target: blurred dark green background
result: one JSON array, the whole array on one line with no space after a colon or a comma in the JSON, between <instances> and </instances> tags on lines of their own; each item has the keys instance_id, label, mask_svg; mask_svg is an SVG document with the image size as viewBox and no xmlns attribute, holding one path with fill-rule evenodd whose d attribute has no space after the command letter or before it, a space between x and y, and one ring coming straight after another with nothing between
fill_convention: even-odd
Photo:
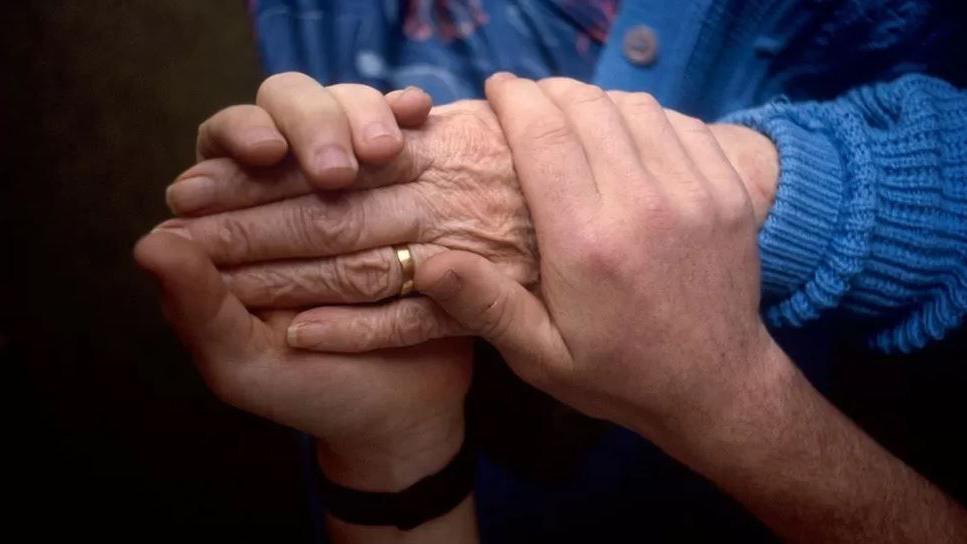
<instances>
[{"instance_id":1,"label":"blurred dark green background","mask_svg":"<svg viewBox=\"0 0 967 544\"><path fill-rule=\"evenodd\" d=\"M29 528L25 541L47 541L55 537L95 536L100 541L182 539L295 542L308 533L295 434L222 405L209 395L161 321L150 282L135 270L129 252L137 237L166 216L163 187L192 162L195 128L207 115L231 103L251 101L261 76L243 0L42 1L5 3L0 9L2 166L3 303L0 333L8 417L2 448L12 456L3 485L10 501L4 516Z\"/></svg>"}]
</instances>

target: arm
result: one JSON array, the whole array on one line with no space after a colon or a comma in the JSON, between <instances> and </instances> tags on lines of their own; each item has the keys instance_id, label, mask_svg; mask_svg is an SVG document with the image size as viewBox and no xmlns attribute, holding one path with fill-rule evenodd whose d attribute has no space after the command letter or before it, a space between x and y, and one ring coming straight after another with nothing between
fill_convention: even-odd
<instances>
[{"instance_id":1,"label":"arm","mask_svg":"<svg viewBox=\"0 0 967 544\"><path fill-rule=\"evenodd\" d=\"M700 121L664 110L647 94L626 94L609 101L600 89L557 78L536 83L504 74L488 81L488 96L505 131L540 244L542 275L540 299L508 278L489 262L470 253L450 252L433 257L417 270L417 287L440 304L466 327L492 341L519 376L576 408L635 430L736 497L783 538L808 542L851 542L962 541L967 539L967 512L871 440L819 396L772 340L759 316L760 290L755 218L751 198L710 130Z\"/></svg>"},{"instance_id":2,"label":"arm","mask_svg":"<svg viewBox=\"0 0 967 544\"><path fill-rule=\"evenodd\" d=\"M785 540L799 542L960 542L967 534L967 512L921 476L890 454L836 409L814 389L776 345L771 346L759 367L767 369L748 382L748 394L739 399L716 424L679 435L686 441L670 440L665 446L681 460L731 494Z\"/></svg>"},{"instance_id":3,"label":"arm","mask_svg":"<svg viewBox=\"0 0 967 544\"><path fill-rule=\"evenodd\" d=\"M408 430L409 440L400 440L392 450L370 444L347 450L320 442L317 447L318 464L325 477L336 484L356 490L375 492L397 492L407 488L426 476L440 471L448 464L463 444L465 427L463 414L449 414L422 428ZM457 506L446 514L406 531L393 527L356 525L327 514L325 523L328 535L334 544L371 542L404 544L409 543L445 544L478 542L477 526L473 495L469 495Z\"/></svg>"}]
</instances>

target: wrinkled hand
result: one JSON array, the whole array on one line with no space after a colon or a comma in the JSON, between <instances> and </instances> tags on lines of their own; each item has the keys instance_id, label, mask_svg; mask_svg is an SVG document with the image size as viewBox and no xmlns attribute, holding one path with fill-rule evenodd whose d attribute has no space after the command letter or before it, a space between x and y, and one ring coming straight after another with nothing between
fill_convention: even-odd
<instances>
[{"instance_id":1,"label":"wrinkled hand","mask_svg":"<svg viewBox=\"0 0 967 544\"><path fill-rule=\"evenodd\" d=\"M770 372L761 361L774 346L759 317L759 267L753 206L741 180L705 123L665 110L647 94L610 93L572 80L554 78L537 83L505 74L488 80L487 92L512 149L515 167L532 213L541 254L540 297L534 295L477 254L450 251L433 257L417 269L416 287L436 301L472 332L492 342L521 378L589 414L629 426L667 448L675 448L681 438L707 431L752 390L760 375Z\"/></svg>"},{"instance_id":2,"label":"wrinkled hand","mask_svg":"<svg viewBox=\"0 0 967 544\"><path fill-rule=\"evenodd\" d=\"M214 190L202 208L206 214L218 210L235 210L168 221L160 227L196 241L220 268L233 293L247 306L261 308L296 308L333 303L298 315L290 332L291 346L353 352L378 348L414 345L430 339L462 335L461 327L424 297L410 297L378 305L337 305L378 302L398 294L402 282L401 271L391 245L408 242L418 264L443 250L460 249L486 256L522 285L535 286L537 281L537 257L529 217L514 175L511 156L492 112L484 101L467 101L435 109L421 129L406 131L402 154L383 165L361 164L354 186L355 191L310 193L303 165L288 161L271 168L244 167L229 159L206 160L187 171L168 189L169 200L176 212L189 217L195 209L183 208L184 194L200 177ZM293 150L311 146L288 138ZM308 118L297 109L289 115L295 120ZM288 129L293 133L313 134L309 128ZM242 123L233 124L236 134Z\"/></svg>"},{"instance_id":3,"label":"wrinkled hand","mask_svg":"<svg viewBox=\"0 0 967 544\"><path fill-rule=\"evenodd\" d=\"M424 128L407 131L403 150L395 159L360 168L352 192L309 194L313 186L324 186L325 174L304 175L308 161L288 162L269 168L254 168L266 161L253 161L250 154L226 152L238 161L220 159L203 162L180 176L167 192L174 212L187 217L164 224L198 241L221 267L232 290L249 306L296 308L328 304L296 316L292 337L293 346L348 352L415 344L428 339L465 334L461 326L424 298L416 297L377 306L330 306L381 301L396 294L403 280L390 244L410 242L418 263L448 248L475 252L498 264L502 271L532 290L540 279L531 222L512 167L510 151L488 104L478 101L466 101L434 109ZM231 123L213 123L204 133L208 139L229 140L276 117L285 117L292 152L321 147L314 141L327 133L325 120L312 115L315 100L288 88L266 91L259 96L268 94L281 112L269 114L252 105L238 112ZM766 138L744 127L711 124L711 130L747 180L760 219L771 204L777 172L775 150ZM209 189L203 202L184 206L199 179ZM683 116L672 115L669 122L677 124Z\"/></svg>"},{"instance_id":4,"label":"wrinkled hand","mask_svg":"<svg viewBox=\"0 0 967 544\"><path fill-rule=\"evenodd\" d=\"M345 356L294 350L286 342L286 332L296 312L275 309L252 314L227 288L223 277L197 243L159 232L143 239L134 250L137 261L160 281L167 319L191 351L205 381L222 401L318 437L319 462L329 478L354 487L393 491L441 468L461 445L463 434L463 402L470 380L469 341L451 339L408 348ZM273 164L285 157L290 142L308 183L320 188L353 180L359 161L369 165L393 159L403 148L403 137L397 125L416 126L423 123L430 108L429 97L415 89L383 95L360 85L341 85L325 88L299 73L269 78L259 94L261 106L234 106L218 113L200 126L197 148L199 159L229 153L251 164ZM176 206L205 207L213 187L201 178L186 178L172 201ZM351 165L332 165L333 149L339 157L351 152ZM312 95L311 110L292 108L306 95ZM319 124L319 129L310 131L291 119ZM280 92L293 100L277 101Z\"/></svg>"}]
</instances>

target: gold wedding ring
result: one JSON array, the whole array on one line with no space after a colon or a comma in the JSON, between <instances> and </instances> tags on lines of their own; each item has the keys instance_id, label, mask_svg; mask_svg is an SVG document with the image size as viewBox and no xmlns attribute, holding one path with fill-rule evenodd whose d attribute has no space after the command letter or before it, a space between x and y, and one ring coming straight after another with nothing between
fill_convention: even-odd
<instances>
[{"instance_id":1,"label":"gold wedding ring","mask_svg":"<svg viewBox=\"0 0 967 544\"><path fill-rule=\"evenodd\" d=\"M398 245L393 247L401 268L402 278L402 282L399 294L400 297L404 297L410 294L414 290L415 262L411 251L408 245Z\"/></svg>"}]
</instances>

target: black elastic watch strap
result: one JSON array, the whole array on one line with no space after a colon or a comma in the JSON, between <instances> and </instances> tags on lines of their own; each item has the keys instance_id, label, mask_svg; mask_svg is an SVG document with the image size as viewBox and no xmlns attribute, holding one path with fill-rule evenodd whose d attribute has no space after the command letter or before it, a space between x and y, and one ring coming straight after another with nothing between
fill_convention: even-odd
<instances>
[{"instance_id":1,"label":"black elastic watch strap","mask_svg":"<svg viewBox=\"0 0 967 544\"><path fill-rule=\"evenodd\" d=\"M449 512L467 497L473 489L475 466L474 448L470 444L471 440L465 439L461 449L446 467L439 472L426 477L400 492L367 492L346 488L321 477L321 495L328 512L336 518L352 524L372 526L395 526L402 530L409 530Z\"/></svg>"}]
</instances>

